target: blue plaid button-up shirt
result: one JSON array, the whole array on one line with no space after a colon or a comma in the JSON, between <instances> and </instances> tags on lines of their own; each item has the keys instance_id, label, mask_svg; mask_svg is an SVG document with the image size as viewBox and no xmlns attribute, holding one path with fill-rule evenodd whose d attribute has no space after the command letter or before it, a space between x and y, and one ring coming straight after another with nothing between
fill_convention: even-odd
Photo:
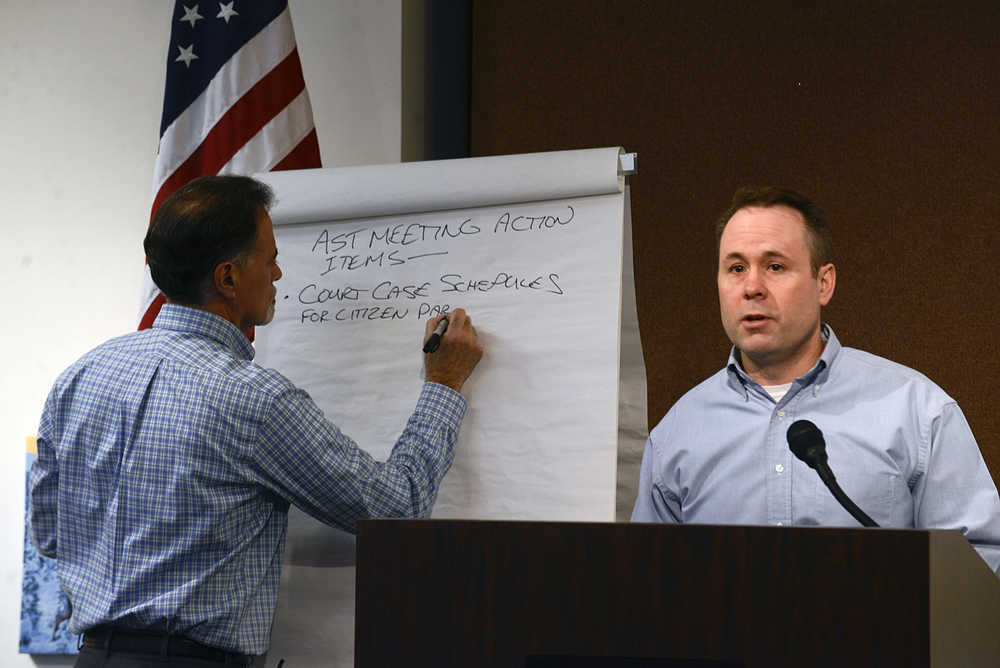
<instances>
[{"instance_id":1,"label":"blue plaid button-up shirt","mask_svg":"<svg viewBox=\"0 0 1000 668\"><path fill-rule=\"evenodd\" d=\"M444 385L427 383L387 462L377 462L326 419L310 397L277 372L253 364L253 348L235 325L205 311L167 304L151 329L116 338L91 351L61 374L47 399L38 432L38 456L30 476L30 534L40 553L57 558L60 581L74 608L69 628L74 634L104 623L182 634L211 646L255 655L266 651L276 601L290 503L329 524L352 531L358 517L426 517L434 502L440 482L450 465L466 401Z\"/></svg>"}]
</instances>

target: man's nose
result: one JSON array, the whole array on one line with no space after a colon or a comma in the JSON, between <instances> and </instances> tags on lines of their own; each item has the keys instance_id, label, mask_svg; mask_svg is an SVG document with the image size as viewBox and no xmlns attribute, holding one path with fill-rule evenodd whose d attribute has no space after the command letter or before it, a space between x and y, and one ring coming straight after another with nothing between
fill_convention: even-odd
<instances>
[{"instance_id":1,"label":"man's nose","mask_svg":"<svg viewBox=\"0 0 1000 668\"><path fill-rule=\"evenodd\" d=\"M744 294L747 299L752 299L761 297L766 294L766 289L763 277L758 269L752 268L747 270L743 284Z\"/></svg>"}]
</instances>

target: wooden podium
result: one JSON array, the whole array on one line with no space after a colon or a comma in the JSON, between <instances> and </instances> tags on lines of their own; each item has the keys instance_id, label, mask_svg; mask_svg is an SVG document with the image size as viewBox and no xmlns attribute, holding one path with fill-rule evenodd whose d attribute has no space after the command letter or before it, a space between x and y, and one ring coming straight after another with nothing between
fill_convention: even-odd
<instances>
[{"instance_id":1,"label":"wooden podium","mask_svg":"<svg viewBox=\"0 0 1000 668\"><path fill-rule=\"evenodd\" d=\"M736 666L1000 666L1000 581L957 531L656 525L652 524L410 520L369 520L358 522L357 559L356 667L363 668L394 666L557 668Z\"/></svg>"}]
</instances>

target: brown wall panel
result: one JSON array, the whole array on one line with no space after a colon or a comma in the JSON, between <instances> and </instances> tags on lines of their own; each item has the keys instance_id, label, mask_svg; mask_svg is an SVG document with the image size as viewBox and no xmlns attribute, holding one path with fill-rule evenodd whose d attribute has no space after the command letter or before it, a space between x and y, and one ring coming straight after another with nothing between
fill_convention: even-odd
<instances>
[{"instance_id":1,"label":"brown wall panel","mask_svg":"<svg viewBox=\"0 0 1000 668\"><path fill-rule=\"evenodd\" d=\"M922 371L960 401L996 480L1000 478L1000 412L995 408L994 387L1000 374L995 333L1000 320L996 304L1000 283L1000 3L842 2L691 2L475 0L471 95L471 146L473 156L617 145L639 153L640 173L631 179L637 295L649 383L649 422L654 425L684 391L722 367L729 345L720 324L714 281L715 250L712 223L740 184L782 184L805 192L827 209L833 225L839 284L825 316L845 345L871 351Z\"/></svg>"}]
</instances>

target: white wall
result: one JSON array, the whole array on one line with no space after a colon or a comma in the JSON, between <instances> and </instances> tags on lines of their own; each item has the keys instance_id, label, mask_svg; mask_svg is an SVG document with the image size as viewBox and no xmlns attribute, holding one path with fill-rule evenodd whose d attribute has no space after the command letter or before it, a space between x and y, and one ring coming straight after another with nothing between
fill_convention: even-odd
<instances>
[{"instance_id":1,"label":"white wall","mask_svg":"<svg viewBox=\"0 0 1000 668\"><path fill-rule=\"evenodd\" d=\"M33 666L32 658L17 653L19 623L24 491L24 437L35 434L42 405L51 383L63 368L99 342L135 328L143 257L141 247L151 201L151 182L159 126L172 3L165 0L103 0L99 2L0 2L0 258L0 312L3 318L0 347L6 355L0 378L0 583L0 666ZM395 162L400 158L400 0L289 0L325 166ZM44 665L71 665L71 661L44 659Z\"/></svg>"}]
</instances>

